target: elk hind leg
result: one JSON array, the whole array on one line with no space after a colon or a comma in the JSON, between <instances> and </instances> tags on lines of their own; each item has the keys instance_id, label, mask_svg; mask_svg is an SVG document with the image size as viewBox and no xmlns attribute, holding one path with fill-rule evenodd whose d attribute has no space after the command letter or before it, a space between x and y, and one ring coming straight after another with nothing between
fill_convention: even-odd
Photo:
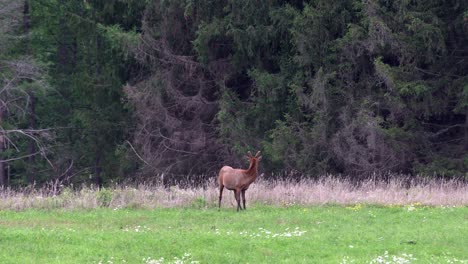
<instances>
[{"instance_id":1,"label":"elk hind leg","mask_svg":"<svg viewBox=\"0 0 468 264\"><path fill-rule=\"evenodd\" d=\"M221 207L222 193L223 193L224 185L221 184L219 188L219 208Z\"/></svg>"}]
</instances>

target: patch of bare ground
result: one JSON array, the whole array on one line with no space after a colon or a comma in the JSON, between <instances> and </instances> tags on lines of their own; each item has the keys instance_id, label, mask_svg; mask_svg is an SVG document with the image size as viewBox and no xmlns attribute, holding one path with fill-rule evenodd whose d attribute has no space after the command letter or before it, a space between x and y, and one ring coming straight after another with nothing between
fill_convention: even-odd
<instances>
[{"instance_id":1,"label":"patch of bare ground","mask_svg":"<svg viewBox=\"0 0 468 264\"><path fill-rule=\"evenodd\" d=\"M359 204L370 204L388 206L416 204L431 206L468 206L468 185L466 181L456 180L424 179L413 180L406 178L391 179L386 181L373 179L363 180L359 182L328 176L315 180L308 179L296 180L257 180L246 192L247 207L257 204L262 204L278 206L308 206L332 204L346 205ZM158 208L195 206L200 207L216 207L219 193L216 181L212 177L205 186L187 188L154 184L142 184L131 186L115 186L111 188L101 189L90 187L83 187L78 189L62 188L59 192L53 191L49 188L16 190L8 189L0 189L0 210L50 209L56 208L71 209L88 209L100 207L108 207L116 209L125 208L144 208L149 209ZM224 191L222 207L229 208L235 206L234 194L230 191Z\"/></svg>"}]
</instances>

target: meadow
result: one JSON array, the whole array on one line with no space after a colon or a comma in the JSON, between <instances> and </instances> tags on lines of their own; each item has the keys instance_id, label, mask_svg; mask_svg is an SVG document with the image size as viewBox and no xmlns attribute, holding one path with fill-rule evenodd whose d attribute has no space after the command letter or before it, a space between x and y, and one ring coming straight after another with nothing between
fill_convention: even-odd
<instances>
[{"instance_id":1,"label":"meadow","mask_svg":"<svg viewBox=\"0 0 468 264\"><path fill-rule=\"evenodd\" d=\"M416 205L392 207L358 205L353 206L277 207L256 205L238 214L231 207L219 211L215 208L166 208L151 210L132 209L52 210L0 211L0 258L2 263L468 263L468 207L428 207Z\"/></svg>"},{"instance_id":2,"label":"meadow","mask_svg":"<svg viewBox=\"0 0 468 264\"><path fill-rule=\"evenodd\" d=\"M217 192L214 184L199 188L183 189L175 186L168 188L153 186L119 187L98 190L93 188L65 189L53 195L49 189L16 191L5 189L0 191L0 263L468 263L468 227L467 186L456 182L433 182L403 187L401 182L380 183L371 182L357 186L344 181L329 179L300 185L296 182L257 182L247 193L247 211L236 212L231 192L225 193L221 210L217 209Z\"/></svg>"}]
</instances>

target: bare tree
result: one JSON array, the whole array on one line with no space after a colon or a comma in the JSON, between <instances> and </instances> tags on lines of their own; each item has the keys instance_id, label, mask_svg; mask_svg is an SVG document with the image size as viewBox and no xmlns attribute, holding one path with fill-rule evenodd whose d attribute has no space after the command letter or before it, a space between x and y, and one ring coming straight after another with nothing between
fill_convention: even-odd
<instances>
[{"instance_id":1,"label":"bare tree","mask_svg":"<svg viewBox=\"0 0 468 264\"><path fill-rule=\"evenodd\" d=\"M221 146L217 140L216 120L215 116L218 110L219 88L231 67L227 60L219 60L206 65L199 63L191 50L190 37L193 32L189 32L189 28L179 20L170 17L183 16L183 10L176 11L170 16L154 15L160 11L157 5L147 10L143 26L143 33L140 40L134 51L136 57L149 73L133 85L126 85L125 91L135 108L135 114L138 121L134 134L133 142L147 165L143 172L147 175L153 175L157 173L198 173L215 170L219 160L217 153L221 150ZM162 17L160 21L155 21L154 17ZM173 40L174 36L186 38ZM180 31L186 31L183 35Z\"/></svg>"},{"instance_id":2,"label":"bare tree","mask_svg":"<svg viewBox=\"0 0 468 264\"><path fill-rule=\"evenodd\" d=\"M20 12L21 4L19 1L7 0L0 0L0 54L5 54L11 45L13 36L12 33L16 27L20 24ZM6 78L6 74L5 71L7 66L5 65L4 61L0 61L0 125L4 124L7 113L10 99L8 97L10 89L13 85L15 78ZM0 186L4 186L7 185L6 163L2 162L0 164ZM5 133L3 133L3 128L0 127L2 131L0 134L0 156L5 152L7 141ZM2 60L1 56L0 60Z\"/></svg>"},{"instance_id":3,"label":"bare tree","mask_svg":"<svg viewBox=\"0 0 468 264\"><path fill-rule=\"evenodd\" d=\"M369 111L362 110L357 113L355 118L350 118L350 113L342 112L341 119L343 123L343 128L334 135L332 139L332 148L333 152L339 161L346 167L347 171L359 175L367 175L376 172L400 171L408 164L406 164L412 157L408 156L407 146L398 141L393 140L385 135L379 125L379 120Z\"/></svg>"},{"instance_id":4,"label":"bare tree","mask_svg":"<svg viewBox=\"0 0 468 264\"><path fill-rule=\"evenodd\" d=\"M0 157L0 186L8 185L7 179L6 168L9 161L20 159L27 159L31 163L35 162L34 157L37 155L45 156L44 146L39 137L48 137L51 133L36 129L35 106L35 90L46 87L46 83L44 78L45 74L31 56L25 55L21 57L13 57L8 54L10 48L21 41L25 42L29 33L30 22L29 13L29 1L0 0L0 48L1 53L6 55L0 56ZM26 137L29 141L28 154L16 157L5 157L4 153L9 146L20 152L14 140L19 137ZM4 124L9 123L11 128L18 120L26 118L29 120L29 129L5 129ZM35 171L30 171L28 176L31 184L34 180Z\"/></svg>"}]
</instances>

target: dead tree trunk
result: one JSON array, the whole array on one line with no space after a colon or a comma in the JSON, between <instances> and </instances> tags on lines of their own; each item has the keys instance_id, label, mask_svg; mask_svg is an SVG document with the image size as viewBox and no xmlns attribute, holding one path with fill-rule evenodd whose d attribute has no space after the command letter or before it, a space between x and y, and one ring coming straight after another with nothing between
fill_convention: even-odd
<instances>
[{"instance_id":1,"label":"dead tree trunk","mask_svg":"<svg viewBox=\"0 0 468 264\"><path fill-rule=\"evenodd\" d=\"M28 147L28 154L30 155L28 158L28 168L27 172L28 182L30 184L34 184L35 178L37 172L35 164L36 162L35 156L36 150L36 144L33 140L29 140ZM29 127L32 131L33 130L37 128L36 112L36 99L33 93L34 92L29 92L29 102L30 100L29 109Z\"/></svg>"},{"instance_id":2,"label":"dead tree trunk","mask_svg":"<svg viewBox=\"0 0 468 264\"><path fill-rule=\"evenodd\" d=\"M467 153L468 151L468 107L465 111L465 117L464 134L464 148Z\"/></svg>"},{"instance_id":3,"label":"dead tree trunk","mask_svg":"<svg viewBox=\"0 0 468 264\"><path fill-rule=\"evenodd\" d=\"M96 184L100 190L102 188L103 182L101 175L102 170L101 163L101 155L99 151L96 153L95 162L95 176Z\"/></svg>"},{"instance_id":4,"label":"dead tree trunk","mask_svg":"<svg viewBox=\"0 0 468 264\"><path fill-rule=\"evenodd\" d=\"M4 187L7 186L7 178L6 169L7 165L6 162L1 162L0 160L0 187ZM3 132L4 131L0 131L0 157L2 157L2 156L5 151L5 136ZM4 120L4 116L5 110L3 106L0 106L0 124L2 124Z\"/></svg>"},{"instance_id":5,"label":"dead tree trunk","mask_svg":"<svg viewBox=\"0 0 468 264\"><path fill-rule=\"evenodd\" d=\"M27 178L29 184L34 184L36 172L35 166L36 158L35 160L36 146L34 140L30 140L28 144L28 152L29 156L28 159ZM25 0L23 7L23 27L24 33L26 37L24 41L25 49L25 54L30 54L28 36L30 29L30 8L29 1ZM34 91L30 90L27 92L29 100L28 112L29 118L29 127L32 131L37 128L36 121L36 100Z\"/></svg>"}]
</instances>

